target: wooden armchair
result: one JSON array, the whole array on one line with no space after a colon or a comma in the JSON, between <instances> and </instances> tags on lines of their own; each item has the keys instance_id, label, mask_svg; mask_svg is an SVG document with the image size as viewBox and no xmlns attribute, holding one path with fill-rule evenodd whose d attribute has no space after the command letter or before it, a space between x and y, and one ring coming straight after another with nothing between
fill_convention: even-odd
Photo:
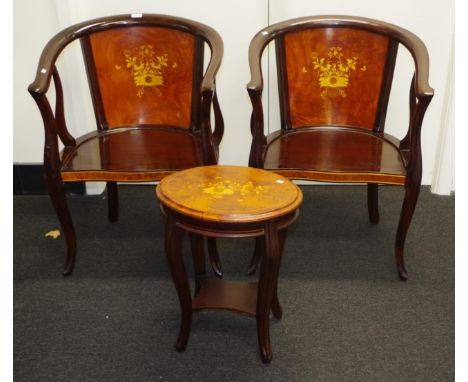
<instances>
[{"instance_id":1,"label":"wooden armchair","mask_svg":"<svg viewBox=\"0 0 468 382\"><path fill-rule=\"evenodd\" d=\"M195 166L216 164L218 159L218 147L223 135L223 120L215 91L215 76L223 56L223 43L218 33L210 27L190 20L164 15L137 14L99 18L74 25L60 32L48 42L41 55L35 80L28 89L39 107L45 127L44 175L52 203L66 238L67 254L64 276L72 273L76 254L76 237L63 189L63 182L88 181L107 181L108 219L114 222L118 217L117 182L135 182L156 181L173 172ZM63 49L74 40L80 40L98 129L76 139L67 131L63 102L64 96L56 62ZM216 271L220 272L214 239L208 243L211 261ZM56 96L55 111L51 107L46 94L53 78ZM204 43L211 48L211 59L204 72ZM210 115L213 104L216 128L211 128ZM58 138L64 144L63 150L59 151Z\"/></svg>"},{"instance_id":2,"label":"wooden armchair","mask_svg":"<svg viewBox=\"0 0 468 382\"><path fill-rule=\"evenodd\" d=\"M343 16L316 16L284 21L261 30L251 41L249 52L251 80L246 86L253 106L251 121L252 142L249 162L250 166L271 170L289 178L317 181L367 183L369 221L375 224L379 222L378 201L378 183L405 186L405 194L395 242L395 256L398 273L402 281L407 279L403 253L404 243L420 191L422 168L421 145L421 126L425 112L433 96L433 90L428 84L429 60L425 44L412 33L394 25L371 19ZM401 141L384 132L386 113L398 48L400 44L407 48L414 59L415 71L409 93L410 118L408 132ZM275 44L279 87L281 129L265 136L262 103L263 82L260 61L263 50L273 40ZM255 267L256 256L252 260Z\"/></svg>"}]
</instances>

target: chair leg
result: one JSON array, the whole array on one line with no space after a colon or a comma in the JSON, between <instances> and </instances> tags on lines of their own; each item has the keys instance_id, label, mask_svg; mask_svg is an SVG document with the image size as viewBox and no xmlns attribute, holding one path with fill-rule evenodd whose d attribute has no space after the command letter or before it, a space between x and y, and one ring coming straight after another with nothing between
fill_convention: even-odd
<instances>
[{"instance_id":1,"label":"chair leg","mask_svg":"<svg viewBox=\"0 0 468 382\"><path fill-rule=\"evenodd\" d=\"M223 274L222 267L218 253L216 239L214 238L208 237L207 240L208 253L211 265L213 270L217 277L222 278Z\"/></svg>"},{"instance_id":2,"label":"chair leg","mask_svg":"<svg viewBox=\"0 0 468 382\"><path fill-rule=\"evenodd\" d=\"M376 184L368 184L367 187L367 196L368 208L369 218L371 223L376 224L379 222L378 196L378 185Z\"/></svg>"},{"instance_id":3,"label":"chair leg","mask_svg":"<svg viewBox=\"0 0 468 382\"><path fill-rule=\"evenodd\" d=\"M61 179L56 177L49 177L45 176L45 181L53 207L61 225L65 237L67 248L67 256L63 274L65 276L71 275L73 271L76 257L76 237L73 225L67 203Z\"/></svg>"},{"instance_id":4,"label":"chair leg","mask_svg":"<svg viewBox=\"0 0 468 382\"><path fill-rule=\"evenodd\" d=\"M119 210L118 196L118 192L117 183L115 182L107 182L107 188L106 186L107 191L108 207L108 219L110 222L114 222L118 220Z\"/></svg>"},{"instance_id":5,"label":"chair leg","mask_svg":"<svg viewBox=\"0 0 468 382\"><path fill-rule=\"evenodd\" d=\"M252 256L247 274L250 275L256 274L255 273L259 266L264 248L264 243L263 238L260 236L255 238L255 245L254 252Z\"/></svg>"},{"instance_id":6,"label":"chair leg","mask_svg":"<svg viewBox=\"0 0 468 382\"><path fill-rule=\"evenodd\" d=\"M395 259L398 273L401 280L406 281L408 277L404 261L404 245L407 234L416 205L420 190L420 184L416 185L406 185L406 190L397 231L395 245Z\"/></svg>"}]
</instances>

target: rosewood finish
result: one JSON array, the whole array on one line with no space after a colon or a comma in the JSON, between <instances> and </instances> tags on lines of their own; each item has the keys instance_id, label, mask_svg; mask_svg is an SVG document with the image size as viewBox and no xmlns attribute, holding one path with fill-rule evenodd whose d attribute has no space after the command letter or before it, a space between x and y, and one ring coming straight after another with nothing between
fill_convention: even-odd
<instances>
[{"instance_id":1,"label":"rosewood finish","mask_svg":"<svg viewBox=\"0 0 468 382\"><path fill-rule=\"evenodd\" d=\"M176 171L196 166L216 164L218 159L218 148L223 135L224 124L216 93L215 78L223 53L223 43L218 33L210 27L194 21L166 15L137 14L105 17L88 21L71 26L54 36L46 45L40 58L35 80L28 89L38 105L44 122L45 134L44 159L44 174L49 193L67 242L67 257L63 275L72 274L76 255L76 237L63 189L63 182L88 181L107 181L109 221L118 220L118 182L157 181ZM77 138L73 137L67 129L63 102L64 95L56 63L63 50L74 40L80 40L96 118L96 130ZM209 253L216 273L221 274L215 243L211 238L208 243ZM56 95L55 111L51 107L46 94L53 78ZM204 44L210 48L211 58L204 71ZM215 127L211 127L210 115L212 106L215 117ZM59 151L58 139L64 144L64 149Z\"/></svg>"},{"instance_id":2,"label":"rosewood finish","mask_svg":"<svg viewBox=\"0 0 468 382\"><path fill-rule=\"evenodd\" d=\"M400 279L407 280L407 274L403 254L404 243L419 194L422 173L421 128L425 112L433 96L433 90L428 84L429 58L425 45L416 35L400 27L376 20L349 16L317 16L288 20L268 27L258 32L252 40L249 49L251 80L246 86L253 106L251 121L252 142L249 161L250 166L271 170L292 179L336 182L367 183L368 209L370 221L375 224L379 222L378 201L378 184L403 185L406 191L395 243L395 258ZM410 115L408 132L402 141L384 132L385 120L397 53L399 45L403 45L414 58L415 72L410 88ZM260 62L265 46L275 41L280 103L281 130L265 135L262 102L263 80ZM254 271L259 257L257 253L253 258L250 272Z\"/></svg>"},{"instance_id":3,"label":"rosewood finish","mask_svg":"<svg viewBox=\"0 0 468 382\"><path fill-rule=\"evenodd\" d=\"M163 214L167 217L165 243L167 261L177 290L181 309L181 324L176 346L177 351L184 351L189 337L193 311L205 309L225 309L252 316L256 318L260 352L263 362L271 362L272 354L269 333L269 316L270 310L277 319L281 319L282 312L277 293L277 279L286 236L286 229L298 216L298 208L302 201L302 193L298 187L280 175L258 169L233 166L204 166L181 171L164 178L156 189L156 194L162 205ZM245 283L221 280L206 275L203 237L258 237L257 241L262 243L260 276L258 282ZM192 298L181 249L182 234L189 231L195 275L195 292Z\"/></svg>"}]
</instances>

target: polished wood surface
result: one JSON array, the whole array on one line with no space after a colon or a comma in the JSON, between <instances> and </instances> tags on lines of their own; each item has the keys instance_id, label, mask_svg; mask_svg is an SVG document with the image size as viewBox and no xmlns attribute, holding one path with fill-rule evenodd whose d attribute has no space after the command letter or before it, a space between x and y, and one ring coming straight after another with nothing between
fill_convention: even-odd
<instances>
[{"instance_id":1,"label":"polished wood surface","mask_svg":"<svg viewBox=\"0 0 468 382\"><path fill-rule=\"evenodd\" d=\"M331 15L296 18L271 25L258 32L251 41L249 51L251 78L247 88L253 107L251 121L252 142L249 160L249 166L271 170L291 179L349 183L367 183L367 200L369 219L374 224L379 222L378 199L378 184L401 185L405 187L405 196L398 225L394 253L399 278L406 281L407 273L404 262L403 247L418 197L422 173L421 130L424 115L434 93L429 84L429 56L424 43L414 34L400 27L382 21L352 16ZM409 103L410 115L407 134L401 141L384 132L387 109L397 55L400 45L408 50L414 61L414 76L409 88ZM261 59L269 42L275 42L278 79L281 130L266 135L262 102L263 83ZM258 256L253 257L249 271L254 272Z\"/></svg>"},{"instance_id":2,"label":"polished wood surface","mask_svg":"<svg viewBox=\"0 0 468 382\"><path fill-rule=\"evenodd\" d=\"M200 289L196 294L192 303L193 310L214 309L218 309L229 310L255 317L256 313L257 295L258 283L254 282L247 282L227 281L212 277L204 277L197 279L200 283Z\"/></svg>"},{"instance_id":3,"label":"polished wood surface","mask_svg":"<svg viewBox=\"0 0 468 382\"><path fill-rule=\"evenodd\" d=\"M224 309L255 317L260 354L263 362L272 362L272 352L269 331L269 321L270 311L279 320L282 316L282 309L278 297L278 276L286 235L286 228L295 221L302 198L302 194L299 188L283 177L263 170L233 166L209 166L194 168L175 173L164 178L157 187L157 195L162 205L162 211L166 218L165 251L168 264L178 294L181 313L181 320L179 334L175 346L178 351L185 351L190 334L193 311L205 309ZM256 237L258 261L261 265L259 281L247 283L228 281L206 276L205 257L202 236L210 238L221 237ZM185 231L189 232L195 276L195 293L192 299L182 251L182 236Z\"/></svg>"},{"instance_id":4,"label":"polished wood surface","mask_svg":"<svg viewBox=\"0 0 468 382\"><path fill-rule=\"evenodd\" d=\"M279 175L253 168L234 166L205 166L179 172L162 180L156 190L158 198L164 205L177 212L196 218L213 221L240 222L247 222L262 221L286 214L297 209L302 201L302 193L298 187Z\"/></svg>"},{"instance_id":5,"label":"polished wood surface","mask_svg":"<svg viewBox=\"0 0 468 382\"><path fill-rule=\"evenodd\" d=\"M189 127L191 118L192 84L194 66L195 38L192 34L170 29L151 27L127 27L124 34L118 28L93 34L90 38L93 58L106 121L108 128L134 125L155 124L183 127Z\"/></svg>"},{"instance_id":6,"label":"polished wood surface","mask_svg":"<svg viewBox=\"0 0 468 382\"><path fill-rule=\"evenodd\" d=\"M287 133L273 135L265 150L264 168L283 174L288 177L299 178L303 175L305 179L311 178L315 180L332 181L376 182L390 184L404 184L406 172L404 161L397 147L382 137L357 129L331 128L312 128L303 133L294 131ZM291 176L294 172L297 176Z\"/></svg>"},{"instance_id":7,"label":"polished wood surface","mask_svg":"<svg viewBox=\"0 0 468 382\"><path fill-rule=\"evenodd\" d=\"M72 274L76 256L76 237L63 189L63 182L84 181L107 181L108 217L110 222L118 220L118 182L156 181L175 171L191 167L217 163L224 129L224 123L216 92L215 77L220 66L223 53L223 42L218 33L210 27L194 21L173 16L145 14L127 14L97 18L73 25L57 33L45 46L40 57L35 78L28 89L38 106L44 123L45 138L44 149L44 173L52 203L67 241L67 257L63 275ZM56 64L66 47L75 40L80 40L95 114L97 131L75 138L67 128L64 103L69 94L65 94ZM215 242L209 241L209 254L217 272L221 272ZM55 111L51 105L47 95L52 79L55 87ZM205 45L210 49L209 62L205 65ZM213 129L211 122L212 108L215 122ZM64 149L59 151L59 140L63 143Z\"/></svg>"},{"instance_id":8,"label":"polished wood surface","mask_svg":"<svg viewBox=\"0 0 468 382\"><path fill-rule=\"evenodd\" d=\"M180 130L145 127L138 128L118 128L99 133L95 132L90 134L75 146L65 149L62 155L62 177L65 181L78 180L113 180L134 181L157 180L169 173L202 164L203 159L199 137Z\"/></svg>"},{"instance_id":9,"label":"polished wood surface","mask_svg":"<svg viewBox=\"0 0 468 382\"><path fill-rule=\"evenodd\" d=\"M289 33L284 38L290 121L292 127L332 124L346 126L356 126L373 129L376 116L386 59L388 43L388 37L360 30L343 28L319 28Z\"/></svg>"}]
</instances>

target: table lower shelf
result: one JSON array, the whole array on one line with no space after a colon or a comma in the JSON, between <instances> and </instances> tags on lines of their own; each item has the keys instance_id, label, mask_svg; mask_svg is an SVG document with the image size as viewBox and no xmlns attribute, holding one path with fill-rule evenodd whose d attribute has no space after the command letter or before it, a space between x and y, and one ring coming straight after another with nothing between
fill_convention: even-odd
<instances>
[{"instance_id":1,"label":"table lower shelf","mask_svg":"<svg viewBox=\"0 0 468 382\"><path fill-rule=\"evenodd\" d=\"M234 311L256 317L256 311L258 282L242 282L221 280L217 278L207 276L198 278L200 288L192 302L192 310L213 309L221 309Z\"/></svg>"}]
</instances>

